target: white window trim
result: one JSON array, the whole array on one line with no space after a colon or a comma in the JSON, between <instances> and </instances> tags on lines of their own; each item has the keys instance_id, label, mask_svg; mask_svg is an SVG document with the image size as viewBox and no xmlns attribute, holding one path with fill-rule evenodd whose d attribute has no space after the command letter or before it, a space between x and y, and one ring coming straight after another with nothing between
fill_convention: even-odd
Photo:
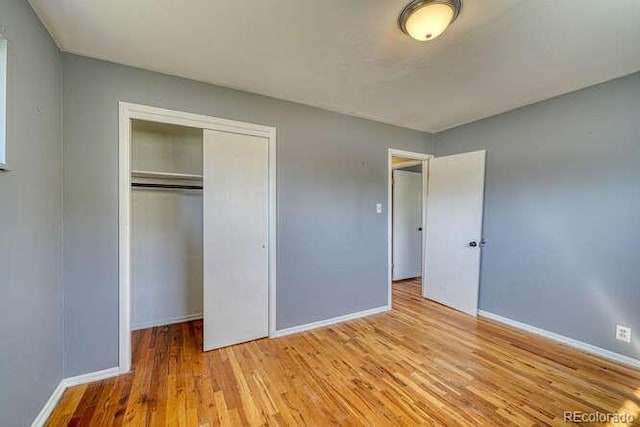
<instances>
[{"instance_id":1,"label":"white window trim","mask_svg":"<svg viewBox=\"0 0 640 427\"><path fill-rule=\"evenodd\" d=\"M8 170L7 163L7 84L7 40L0 34L0 83L1 87L0 96L0 171L4 170Z\"/></svg>"}]
</instances>

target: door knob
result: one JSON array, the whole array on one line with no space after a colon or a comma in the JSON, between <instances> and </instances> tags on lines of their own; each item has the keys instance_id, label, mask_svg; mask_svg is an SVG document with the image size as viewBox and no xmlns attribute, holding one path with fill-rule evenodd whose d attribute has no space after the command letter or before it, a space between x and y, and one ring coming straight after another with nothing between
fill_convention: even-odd
<instances>
[{"instance_id":1,"label":"door knob","mask_svg":"<svg viewBox=\"0 0 640 427\"><path fill-rule=\"evenodd\" d=\"M470 243L469 241L469 246L472 247L477 247L478 245L476 241L471 241Z\"/></svg>"},{"instance_id":2,"label":"door knob","mask_svg":"<svg viewBox=\"0 0 640 427\"><path fill-rule=\"evenodd\" d=\"M418 231L422 231L423 230L421 226L420 228L419 226Z\"/></svg>"}]
</instances>

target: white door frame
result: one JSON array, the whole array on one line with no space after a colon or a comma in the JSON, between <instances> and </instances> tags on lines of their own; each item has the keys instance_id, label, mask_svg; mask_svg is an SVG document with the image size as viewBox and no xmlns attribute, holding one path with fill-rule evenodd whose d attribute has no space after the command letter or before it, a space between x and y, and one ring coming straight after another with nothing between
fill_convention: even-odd
<instances>
[{"instance_id":1,"label":"white door frame","mask_svg":"<svg viewBox=\"0 0 640 427\"><path fill-rule=\"evenodd\" d=\"M269 337L274 336L276 323L276 160L276 128L272 127L195 114L123 102L119 102L119 368L120 374L129 372L131 367L131 332L130 328L131 316L131 208L131 120L135 119L170 124L262 137L268 139L269 201L268 238L269 252Z\"/></svg>"},{"instance_id":2,"label":"white door frame","mask_svg":"<svg viewBox=\"0 0 640 427\"><path fill-rule=\"evenodd\" d=\"M428 170L428 161L433 155L389 148L388 153L388 185L387 192L388 196L387 205L388 251L388 305L391 310L392 306L392 283L393 274L392 270L393 256L393 249L392 245L393 233L393 225L392 214L393 206L392 191L393 171L394 167L393 162L393 157L402 157L416 160L418 162L408 162L397 166L404 167L411 165L422 164L423 189L422 226L423 231L422 238L422 270L421 274L422 278L422 285L424 288L425 271L424 266L426 226L426 221Z\"/></svg>"}]
</instances>

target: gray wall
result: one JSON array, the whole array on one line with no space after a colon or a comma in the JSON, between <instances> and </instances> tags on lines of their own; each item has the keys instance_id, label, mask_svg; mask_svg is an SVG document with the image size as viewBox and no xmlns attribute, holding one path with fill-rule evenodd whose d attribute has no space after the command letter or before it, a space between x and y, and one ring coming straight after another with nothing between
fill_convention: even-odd
<instances>
[{"instance_id":1,"label":"gray wall","mask_svg":"<svg viewBox=\"0 0 640 427\"><path fill-rule=\"evenodd\" d=\"M61 202L62 135L61 124L61 63L58 50L26 2L22 0L2 0L0 4L0 26L4 26L8 41L8 64L7 135L9 172L0 172L0 288L3 292L0 301L0 426L29 426L63 376L63 345L61 264L62 209Z\"/></svg>"},{"instance_id":2,"label":"gray wall","mask_svg":"<svg viewBox=\"0 0 640 427\"><path fill-rule=\"evenodd\" d=\"M64 252L66 355L66 375L74 375L116 366L118 362L118 100L209 115L277 127L277 207L278 211L277 328L284 328L386 305L387 249L386 183L387 147L423 152L433 152L432 136L422 133L283 101L72 55L64 55ZM383 214L375 214L376 201L386 205Z\"/></svg>"},{"instance_id":3,"label":"gray wall","mask_svg":"<svg viewBox=\"0 0 640 427\"><path fill-rule=\"evenodd\" d=\"M437 156L481 149L488 149L485 203L484 234L489 243L483 250L480 303L482 309L632 357L640 358L640 209L640 73L619 79L441 133L436 135ZM614 333L617 322L631 327L635 337L632 346L615 340Z\"/></svg>"}]
</instances>

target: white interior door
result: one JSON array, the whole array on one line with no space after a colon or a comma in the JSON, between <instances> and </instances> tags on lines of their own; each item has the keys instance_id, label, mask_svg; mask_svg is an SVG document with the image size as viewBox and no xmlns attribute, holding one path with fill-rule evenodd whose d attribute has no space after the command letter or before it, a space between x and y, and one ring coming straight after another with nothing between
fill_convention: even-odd
<instances>
[{"instance_id":1,"label":"white interior door","mask_svg":"<svg viewBox=\"0 0 640 427\"><path fill-rule=\"evenodd\" d=\"M400 170L393 170L393 280L399 280L421 276L422 242L422 177L422 173Z\"/></svg>"},{"instance_id":2,"label":"white interior door","mask_svg":"<svg viewBox=\"0 0 640 427\"><path fill-rule=\"evenodd\" d=\"M485 163L486 151L478 151L430 159L429 166L426 231L425 266L426 281L423 287L425 297L475 316L478 308L479 275L482 240L482 224L484 189Z\"/></svg>"},{"instance_id":3,"label":"white interior door","mask_svg":"<svg viewBox=\"0 0 640 427\"><path fill-rule=\"evenodd\" d=\"M203 159L204 299L204 351L268 336L268 139L260 137L209 130L204 130Z\"/></svg>"}]
</instances>

